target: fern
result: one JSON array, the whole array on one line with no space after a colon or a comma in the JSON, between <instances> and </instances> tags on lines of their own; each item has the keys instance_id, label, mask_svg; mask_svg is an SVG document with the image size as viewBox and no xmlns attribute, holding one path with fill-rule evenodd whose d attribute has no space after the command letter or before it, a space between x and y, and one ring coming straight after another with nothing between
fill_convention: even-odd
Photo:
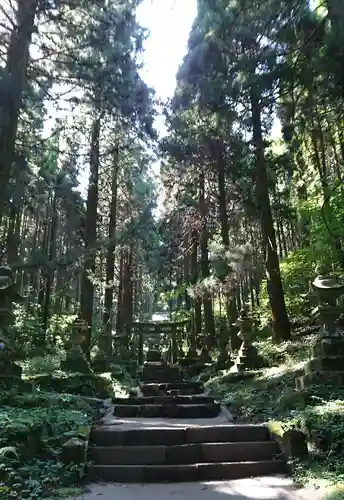
<instances>
[{"instance_id":1,"label":"fern","mask_svg":"<svg viewBox=\"0 0 344 500\"><path fill-rule=\"evenodd\" d=\"M19 460L20 457L19 456L18 451L16 447L8 446L6 447L0 448L0 461L10 458L15 458Z\"/></svg>"}]
</instances>

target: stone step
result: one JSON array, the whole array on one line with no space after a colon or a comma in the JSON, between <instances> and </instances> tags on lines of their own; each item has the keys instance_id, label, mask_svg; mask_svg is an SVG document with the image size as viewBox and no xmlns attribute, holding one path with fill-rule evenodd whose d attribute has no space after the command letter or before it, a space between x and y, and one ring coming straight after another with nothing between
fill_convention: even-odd
<instances>
[{"instance_id":1,"label":"stone step","mask_svg":"<svg viewBox=\"0 0 344 500\"><path fill-rule=\"evenodd\" d=\"M114 415L121 418L132 418L136 417L145 418L157 418L161 417L166 418L211 418L216 417L220 413L221 407L220 403L217 403L213 401L213 402L205 404L172 404L174 403L163 405L154 404L142 405L115 405L113 413Z\"/></svg>"},{"instance_id":2,"label":"stone step","mask_svg":"<svg viewBox=\"0 0 344 500\"><path fill-rule=\"evenodd\" d=\"M220 425L196 427L157 427L133 429L120 429L115 426L100 426L93 429L91 435L91 443L100 446L150 446L167 445L165 446L192 444L197 443L209 443L266 441L270 439L268 428L266 426L252 425L229 425Z\"/></svg>"},{"instance_id":3,"label":"stone step","mask_svg":"<svg viewBox=\"0 0 344 500\"><path fill-rule=\"evenodd\" d=\"M167 394L171 391L176 391L180 395L191 395L200 394L204 392L204 388L202 382L190 382L170 381L165 383L155 382L147 382L141 384L141 389L143 396L153 396L158 395L163 393Z\"/></svg>"},{"instance_id":4,"label":"stone step","mask_svg":"<svg viewBox=\"0 0 344 500\"><path fill-rule=\"evenodd\" d=\"M142 371L141 380L146 381L151 381L149 380L160 382L171 382L178 381L178 382L182 381L182 374L178 367L171 367L164 365L144 365Z\"/></svg>"},{"instance_id":5,"label":"stone step","mask_svg":"<svg viewBox=\"0 0 344 500\"><path fill-rule=\"evenodd\" d=\"M214 398L210 396L198 395L182 395L176 396L167 395L163 396L152 396L140 397L118 398L113 398L112 402L115 405L150 405L154 404L158 405L169 404L206 404L214 402Z\"/></svg>"},{"instance_id":6,"label":"stone step","mask_svg":"<svg viewBox=\"0 0 344 500\"><path fill-rule=\"evenodd\" d=\"M98 465L177 465L216 462L249 461L271 460L279 455L279 449L276 442L271 441L253 442L211 443L205 443L170 446L99 446L89 449L90 457L91 461Z\"/></svg>"},{"instance_id":7,"label":"stone step","mask_svg":"<svg viewBox=\"0 0 344 500\"><path fill-rule=\"evenodd\" d=\"M181 369L177 366L170 366L160 362L152 362L146 361L143 366L143 370L146 369L150 369L158 371L163 371L167 373L179 373Z\"/></svg>"},{"instance_id":8,"label":"stone step","mask_svg":"<svg viewBox=\"0 0 344 500\"><path fill-rule=\"evenodd\" d=\"M226 462L179 465L93 465L90 471L94 479L101 479L109 482L132 483L152 483L175 482L215 481L229 479L236 479L248 477L255 477L286 472L286 463L282 460L263 460L260 461Z\"/></svg>"}]
</instances>

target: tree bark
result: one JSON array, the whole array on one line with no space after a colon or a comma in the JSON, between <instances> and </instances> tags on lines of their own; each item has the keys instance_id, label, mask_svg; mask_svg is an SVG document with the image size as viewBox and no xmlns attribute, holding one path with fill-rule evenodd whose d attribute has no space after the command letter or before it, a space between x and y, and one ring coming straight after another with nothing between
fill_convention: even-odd
<instances>
[{"instance_id":1,"label":"tree bark","mask_svg":"<svg viewBox=\"0 0 344 500\"><path fill-rule=\"evenodd\" d=\"M104 331L104 346L105 351L111 354L112 348L113 308L114 282L115 257L114 253L116 248L116 233L117 211L118 185L118 176L119 172L118 159L118 149L114 155L113 173L112 180L112 185L111 189L112 193L109 222L108 235L109 242L106 259L106 281L107 287L105 291L103 323Z\"/></svg>"},{"instance_id":2,"label":"tree bark","mask_svg":"<svg viewBox=\"0 0 344 500\"><path fill-rule=\"evenodd\" d=\"M252 121L253 129L253 140L255 148L256 162L256 191L258 207L258 211L261 215L261 224L263 251L266 256L266 275L270 302L272 313L272 323L274 335L276 341L287 340L291 337L290 325L285 303L284 294L282 285L276 241L276 237L274 228L268 189L267 175L265 163L264 145L262 131L261 112L261 108L258 95L252 86L251 91Z\"/></svg>"},{"instance_id":3,"label":"tree bark","mask_svg":"<svg viewBox=\"0 0 344 500\"><path fill-rule=\"evenodd\" d=\"M230 242L229 239L229 228L227 212L226 181L225 183L225 163L223 153L222 146L219 146L219 151L217 164L218 176L218 197L219 207L220 223L222 243L226 249L229 249ZM237 306L235 293L231 296L227 293L225 298L226 302L226 313L228 324L228 328L230 336L231 350L234 351L240 346L240 340L237 335L238 329L233 325L237 318Z\"/></svg>"},{"instance_id":4,"label":"tree bark","mask_svg":"<svg viewBox=\"0 0 344 500\"><path fill-rule=\"evenodd\" d=\"M98 195L99 159L99 149L100 129L101 121L99 116L93 121L92 131L90 157L90 171L88 191L85 230L85 253L83 270L82 275L81 292L80 309L82 319L88 324L88 332L85 337L82 347L86 355L89 356L90 352L92 323L93 319L93 310L94 288L90 275L94 274L95 268L95 246L97 234L97 217Z\"/></svg>"},{"instance_id":5,"label":"tree bark","mask_svg":"<svg viewBox=\"0 0 344 500\"><path fill-rule=\"evenodd\" d=\"M47 270L45 281L45 289L43 309L42 320L43 318L43 329L45 333L47 331L50 317L50 303L52 288L54 280L54 276L55 272L53 266ZM57 221L57 206L56 193L54 193L52 202L51 211L51 223L49 239L49 260L50 262L54 260L56 255L56 243Z\"/></svg>"},{"instance_id":6,"label":"tree bark","mask_svg":"<svg viewBox=\"0 0 344 500\"><path fill-rule=\"evenodd\" d=\"M198 280L198 235L196 231L192 231L192 244L191 267L191 277L192 285L195 286ZM201 333L202 329L202 319L201 302L199 298L195 297L193 301L194 303L194 316L193 335L195 336Z\"/></svg>"},{"instance_id":7,"label":"tree bark","mask_svg":"<svg viewBox=\"0 0 344 500\"><path fill-rule=\"evenodd\" d=\"M201 270L203 279L207 278L210 274L209 269L208 240L207 214L207 210L205 198L205 181L204 174L201 172L200 179L200 190L199 199L202 222L202 228L200 244L201 256ZM204 292L203 301L204 314L205 330L209 338L208 344L210 348L216 344L215 327L214 322L212 302L209 291L205 290Z\"/></svg>"},{"instance_id":8,"label":"tree bark","mask_svg":"<svg viewBox=\"0 0 344 500\"><path fill-rule=\"evenodd\" d=\"M116 324L116 334L121 334L123 330L123 324L122 317L123 313L122 309L123 297L123 286L124 264L124 251L125 250L121 249L120 254L119 277L118 287L117 300Z\"/></svg>"},{"instance_id":9,"label":"tree bark","mask_svg":"<svg viewBox=\"0 0 344 500\"><path fill-rule=\"evenodd\" d=\"M32 35L34 28L34 21L39 2L38 0L18 0L16 13L17 25L13 29L10 40L10 44L8 49L5 73L6 77L3 80L6 87L3 91L5 93L0 104L0 114L1 118L0 129L0 225L4 212L6 197L6 192L11 172L11 167L14 159L15 145L20 111L22 104L22 97L26 84L27 78L26 74L28 63L29 51Z\"/></svg>"}]
</instances>

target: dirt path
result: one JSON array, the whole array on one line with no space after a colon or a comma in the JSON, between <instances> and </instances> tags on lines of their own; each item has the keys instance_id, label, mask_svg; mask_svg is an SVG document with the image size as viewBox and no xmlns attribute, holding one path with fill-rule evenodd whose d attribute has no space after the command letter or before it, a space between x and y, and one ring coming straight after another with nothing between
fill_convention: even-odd
<instances>
[{"instance_id":1,"label":"dirt path","mask_svg":"<svg viewBox=\"0 0 344 500\"><path fill-rule=\"evenodd\" d=\"M124 484L96 484L91 486L91 488L76 500L191 500L323 500L324 496L322 492L301 489L297 489L290 478L279 476L271 476L269 477L247 479L219 482L159 484L136 485L132 484L128 485Z\"/></svg>"}]
</instances>

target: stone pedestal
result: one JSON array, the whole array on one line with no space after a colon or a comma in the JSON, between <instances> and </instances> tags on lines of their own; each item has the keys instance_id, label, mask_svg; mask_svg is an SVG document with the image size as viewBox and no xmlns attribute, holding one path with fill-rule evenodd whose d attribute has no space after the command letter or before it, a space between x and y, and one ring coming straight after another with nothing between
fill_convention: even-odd
<instances>
[{"instance_id":1,"label":"stone pedestal","mask_svg":"<svg viewBox=\"0 0 344 500\"><path fill-rule=\"evenodd\" d=\"M238 355L235 361L235 365L237 369L237 371L254 370L258 369L262 367L262 361L259 356L256 348L251 344L247 342L243 342L239 350Z\"/></svg>"},{"instance_id":2,"label":"stone pedestal","mask_svg":"<svg viewBox=\"0 0 344 500\"><path fill-rule=\"evenodd\" d=\"M317 384L334 383L338 385L344 385L344 333L338 325L338 320L344 309L338 306L337 302L339 298L344 292L344 286L338 283L336 279L327 274L325 270L320 269L320 274L312 284L310 290L304 297L314 302L318 302L318 306L313 309L311 316L315 318L317 322L321 327L311 351L311 357L305 366L304 374L296 378L296 388L301 390L310 384Z\"/></svg>"}]
</instances>

